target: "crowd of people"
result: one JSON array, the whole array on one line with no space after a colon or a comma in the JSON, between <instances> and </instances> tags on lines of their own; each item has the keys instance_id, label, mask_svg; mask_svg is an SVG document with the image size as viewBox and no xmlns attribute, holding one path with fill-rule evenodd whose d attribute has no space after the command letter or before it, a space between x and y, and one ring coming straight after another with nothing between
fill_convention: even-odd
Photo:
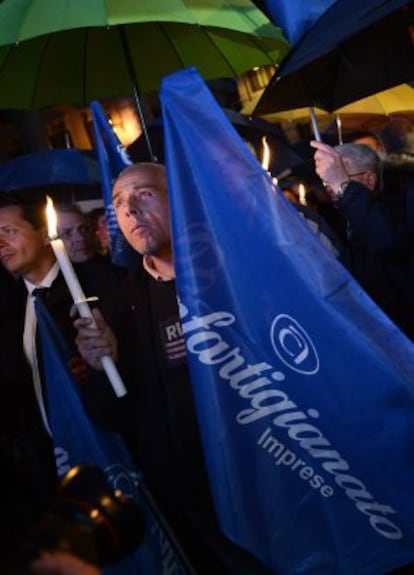
<instances>
[{"instance_id":1,"label":"crowd of people","mask_svg":"<svg viewBox=\"0 0 414 575\"><path fill-rule=\"evenodd\" d=\"M120 229L137 256L137 264L129 273L111 263L103 211L87 216L75 205L58 205L58 230L87 297L97 296L94 326L88 318L71 318L72 301L47 236L44 202L18 193L0 195L0 241L1 337L0 373L3 395L0 411L2 465L6 468L7 496L1 506L0 551L3 555L25 538L31 527L41 518L58 484L52 438L48 421L47 394L36 324L34 298L41 298L59 326L71 350L70 367L90 419L102 430L121 432L133 457L144 474L145 480L195 572L201 575L250 575L271 573L265 565L229 540L219 528L210 491L193 398L177 304L165 167L159 164L143 163L130 165L116 179L113 189L113 204ZM374 148L375 138L370 142L361 140L334 147L313 140L315 168L338 218L326 220L316 204L304 207L295 191L296 182L287 182L281 187L331 252L345 265L371 297L409 338L414 339L414 314L412 292L414 276L414 180L387 179L383 174L383 160ZM98 575L99 569L72 556L59 555L45 557L32 564L32 573ZM116 398L99 361L104 354L113 357L129 392L123 398Z\"/></svg>"}]
</instances>

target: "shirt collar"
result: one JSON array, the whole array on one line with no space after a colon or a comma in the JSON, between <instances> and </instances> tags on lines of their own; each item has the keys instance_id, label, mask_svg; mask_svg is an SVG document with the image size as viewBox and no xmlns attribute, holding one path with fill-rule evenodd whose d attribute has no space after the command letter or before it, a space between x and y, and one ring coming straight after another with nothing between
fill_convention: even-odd
<instances>
[{"instance_id":1,"label":"shirt collar","mask_svg":"<svg viewBox=\"0 0 414 575\"><path fill-rule=\"evenodd\" d=\"M46 288L50 288L59 273L59 263L56 261L52 267L43 279L38 285L34 284L28 280L24 279L24 282L29 293L31 295L34 289L42 287Z\"/></svg>"},{"instance_id":2,"label":"shirt collar","mask_svg":"<svg viewBox=\"0 0 414 575\"><path fill-rule=\"evenodd\" d=\"M149 255L143 255L143 266L146 272L152 277L158 281L170 281L175 278L175 274L160 274L159 270L155 267L153 258Z\"/></svg>"}]
</instances>

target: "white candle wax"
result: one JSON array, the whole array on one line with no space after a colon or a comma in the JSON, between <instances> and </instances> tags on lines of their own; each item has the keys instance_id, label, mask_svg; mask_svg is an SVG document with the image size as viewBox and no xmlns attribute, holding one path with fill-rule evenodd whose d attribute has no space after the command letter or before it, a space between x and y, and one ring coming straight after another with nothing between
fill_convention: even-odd
<instances>
[{"instance_id":1,"label":"white candle wax","mask_svg":"<svg viewBox=\"0 0 414 575\"><path fill-rule=\"evenodd\" d=\"M52 247L70 293L81 317L90 319L96 328L94 317L87 301L72 264L67 254L63 241L57 237L54 227L55 222L52 221L55 217L52 201L48 197L48 210L47 214L49 229L49 234ZM123 397L127 392L125 386L111 357L104 355L101 359L101 363L106 374L117 397Z\"/></svg>"},{"instance_id":2,"label":"white candle wax","mask_svg":"<svg viewBox=\"0 0 414 575\"><path fill-rule=\"evenodd\" d=\"M51 239L51 245L56 257L68 288L75 304L81 317L94 320L93 315L89 306L86 301L85 295L81 287L71 262L68 256L63 241L59 238Z\"/></svg>"}]
</instances>

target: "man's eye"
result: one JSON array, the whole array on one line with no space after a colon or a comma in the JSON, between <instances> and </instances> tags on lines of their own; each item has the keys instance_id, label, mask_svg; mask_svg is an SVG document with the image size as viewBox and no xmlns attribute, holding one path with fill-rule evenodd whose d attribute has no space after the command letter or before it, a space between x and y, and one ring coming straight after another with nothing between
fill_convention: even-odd
<instances>
[{"instance_id":1,"label":"man's eye","mask_svg":"<svg viewBox=\"0 0 414 575\"><path fill-rule=\"evenodd\" d=\"M149 189L148 190L144 189L140 189L137 193L134 194L133 198L132 198L134 202L140 202L144 200L145 201L151 199L154 195L153 191Z\"/></svg>"}]
</instances>

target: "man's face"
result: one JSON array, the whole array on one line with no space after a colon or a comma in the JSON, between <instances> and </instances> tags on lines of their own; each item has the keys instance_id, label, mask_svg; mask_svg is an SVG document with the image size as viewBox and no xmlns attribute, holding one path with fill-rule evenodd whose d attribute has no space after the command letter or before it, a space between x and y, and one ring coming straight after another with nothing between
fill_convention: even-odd
<instances>
[{"instance_id":1,"label":"man's face","mask_svg":"<svg viewBox=\"0 0 414 575\"><path fill-rule=\"evenodd\" d=\"M96 225L96 235L102 248L105 249L110 249L110 242L108 233L108 229L105 215L100 215L97 220Z\"/></svg>"},{"instance_id":2,"label":"man's face","mask_svg":"<svg viewBox=\"0 0 414 575\"><path fill-rule=\"evenodd\" d=\"M356 164L349 158L343 156L343 162L347 172L351 180L356 181L366 186L371 190L375 189L376 179L375 173L371 170L368 170Z\"/></svg>"},{"instance_id":3,"label":"man's face","mask_svg":"<svg viewBox=\"0 0 414 575\"><path fill-rule=\"evenodd\" d=\"M58 232L60 237L64 243L70 259L73 263L81 263L90 260L94 255L96 251L93 237L91 229L86 219L81 214L69 212L58 212Z\"/></svg>"},{"instance_id":4,"label":"man's face","mask_svg":"<svg viewBox=\"0 0 414 575\"><path fill-rule=\"evenodd\" d=\"M45 257L48 242L46 234L44 230L36 230L30 223L23 219L20 207L16 206L0 207L0 261L9 272L25 277L29 275L41 265Z\"/></svg>"},{"instance_id":5,"label":"man's face","mask_svg":"<svg viewBox=\"0 0 414 575\"><path fill-rule=\"evenodd\" d=\"M140 255L149 255L160 256L171 250L168 201L165 178L161 172L141 168L140 170L132 171L119 179L116 183L113 192L113 202L118 222L122 232L129 243Z\"/></svg>"}]
</instances>

